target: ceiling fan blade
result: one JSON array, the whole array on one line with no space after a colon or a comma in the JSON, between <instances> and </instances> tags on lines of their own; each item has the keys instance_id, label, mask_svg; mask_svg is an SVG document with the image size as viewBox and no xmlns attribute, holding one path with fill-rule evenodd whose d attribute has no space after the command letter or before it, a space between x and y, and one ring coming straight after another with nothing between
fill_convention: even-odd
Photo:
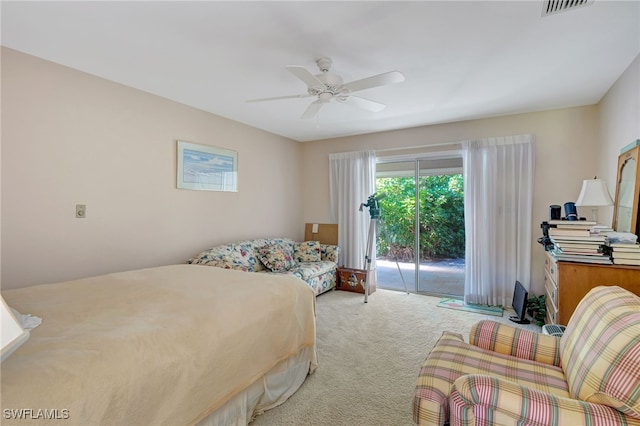
<instances>
[{"instance_id":1,"label":"ceiling fan blade","mask_svg":"<svg viewBox=\"0 0 640 426\"><path fill-rule=\"evenodd\" d=\"M350 90L352 92L354 92L380 86L392 84L401 82L405 80L404 76L400 71L396 71L389 72L346 83L342 86Z\"/></svg>"},{"instance_id":2,"label":"ceiling fan blade","mask_svg":"<svg viewBox=\"0 0 640 426\"><path fill-rule=\"evenodd\" d=\"M345 102L365 110L373 112L377 112L381 111L386 108L386 105L381 103L355 96L349 96Z\"/></svg>"},{"instance_id":3,"label":"ceiling fan blade","mask_svg":"<svg viewBox=\"0 0 640 426\"><path fill-rule=\"evenodd\" d=\"M277 97L263 98L246 100L246 102L251 102L249 103L277 100L285 99L304 98L310 97L312 95L304 93L306 94L293 95L281 96Z\"/></svg>"},{"instance_id":4,"label":"ceiling fan blade","mask_svg":"<svg viewBox=\"0 0 640 426\"><path fill-rule=\"evenodd\" d=\"M322 102L318 100L310 104L304 112L301 117L301 119L309 119L315 117L325 102Z\"/></svg>"},{"instance_id":5,"label":"ceiling fan blade","mask_svg":"<svg viewBox=\"0 0 640 426\"><path fill-rule=\"evenodd\" d=\"M288 71L301 80L309 87L324 87L324 83L320 80L314 75L305 68L300 66L289 65L285 67Z\"/></svg>"}]
</instances>

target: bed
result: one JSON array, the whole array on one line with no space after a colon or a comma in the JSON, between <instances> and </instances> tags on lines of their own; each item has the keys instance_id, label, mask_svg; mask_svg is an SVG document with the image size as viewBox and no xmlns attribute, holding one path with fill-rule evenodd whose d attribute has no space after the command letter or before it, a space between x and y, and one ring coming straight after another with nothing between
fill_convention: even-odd
<instances>
[{"instance_id":1,"label":"bed","mask_svg":"<svg viewBox=\"0 0 640 426\"><path fill-rule=\"evenodd\" d=\"M291 276L258 274L194 265L171 265L6 291L2 293L7 304L19 312L42 317L43 323L31 332L30 338L2 363L1 388L2 424L55 423L69 425L238 425L247 424L253 416L285 401L316 368L315 331L315 293L301 280ZM21 415L31 421L18 420Z\"/></svg>"}]
</instances>

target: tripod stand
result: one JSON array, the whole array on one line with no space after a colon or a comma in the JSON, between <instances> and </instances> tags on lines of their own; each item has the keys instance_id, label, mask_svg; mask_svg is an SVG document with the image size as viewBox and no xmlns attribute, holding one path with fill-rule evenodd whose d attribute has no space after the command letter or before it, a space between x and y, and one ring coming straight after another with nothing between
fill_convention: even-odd
<instances>
[{"instance_id":1,"label":"tripod stand","mask_svg":"<svg viewBox=\"0 0 640 426\"><path fill-rule=\"evenodd\" d=\"M369 287L371 274L372 258L376 240L377 229L385 229L379 227L381 219L380 210L377 206L377 200L374 195L370 197L368 203L362 205L364 206L371 205L370 210L371 218L367 242L365 258L366 270L366 279L364 285L365 298L363 302L368 303ZM403 283L404 288L407 294L409 294L405 280L398 261L397 256L394 256L397 268Z\"/></svg>"}]
</instances>

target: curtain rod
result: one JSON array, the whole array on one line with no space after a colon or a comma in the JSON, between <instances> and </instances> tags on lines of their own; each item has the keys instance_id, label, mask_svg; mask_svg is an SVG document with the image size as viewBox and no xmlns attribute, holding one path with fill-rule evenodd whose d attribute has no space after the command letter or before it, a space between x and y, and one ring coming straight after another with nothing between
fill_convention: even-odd
<instances>
[{"instance_id":1,"label":"curtain rod","mask_svg":"<svg viewBox=\"0 0 640 426\"><path fill-rule=\"evenodd\" d=\"M525 138L530 138L534 140L535 136L532 134L520 134L516 135L495 137L488 137L477 139L465 139L455 142L446 142L438 143L434 144L422 145L411 147L385 148L387 149L374 150L375 153L381 152L379 153L390 151L404 150L424 148L432 147L447 146L452 146L459 145L461 149L461 145L464 141L479 140L488 140L503 139L507 137L518 138L520 139Z\"/></svg>"},{"instance_id":2,"label":"curtain rod","mask_svg":"<svg viewBox=\"0 0 640 426\"><path fill-rule=\"evenodd\" d=\"M377 153L390 152L394 151L407 150L423 148L435 147L446 146L456 146L456 145L460 146L462 144L462 140L457 142L446 142L434 144L423 145L407 147L401 147L391 148L379 149L373 150Z\"/></svg>"}]
</instances>

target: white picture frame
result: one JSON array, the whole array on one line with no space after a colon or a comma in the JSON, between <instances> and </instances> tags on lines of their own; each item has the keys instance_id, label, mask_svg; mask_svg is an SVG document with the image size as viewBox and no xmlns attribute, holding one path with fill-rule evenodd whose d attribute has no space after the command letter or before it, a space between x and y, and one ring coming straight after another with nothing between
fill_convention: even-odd
<instances>
[{"instance_id":1,"label":"white picture frame","mask_svg":"<svg viewBox=\"0 0 640 426\"><path fill-rule=\"evenodd\" d=\"M215 191L238 192L238 156L236 151L224 149L177 140L177 189L184 189Z\"/></svg>"}]
</instances>

